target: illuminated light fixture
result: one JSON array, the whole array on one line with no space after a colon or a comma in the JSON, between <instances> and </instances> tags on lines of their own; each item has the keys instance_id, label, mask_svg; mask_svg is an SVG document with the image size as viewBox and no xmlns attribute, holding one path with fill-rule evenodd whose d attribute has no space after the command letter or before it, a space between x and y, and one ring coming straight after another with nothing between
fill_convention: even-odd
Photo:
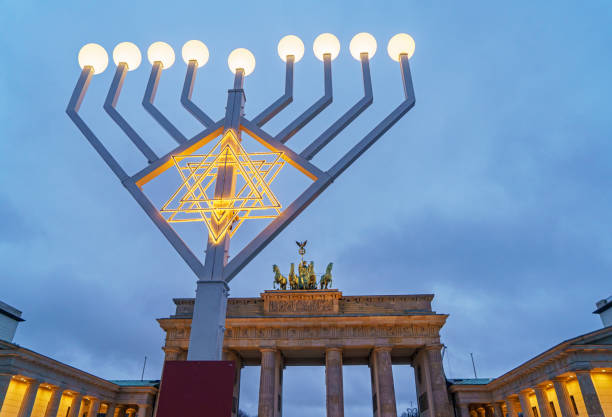
<instances>
[{"instance_id":1,"label":"illuminated light fixture","mask_svg":"<svg viewBox=\"0 0 612 417\"><path fill-rule=\"evenodd\" d=\"M149 61L152 65L156 62L161 62L164 69L168 69L174 64L175 60L175 54L173 48L168 44L164 42L158 41L150 45L147 51L147 56Z\"/></svg>"},{"instance_id":2,"label":"illuminated light fixture","mask_svg":"<svg viewBox=\"0 0 612 417\"><path fill-rule=\"evenodd\" d=\"M409 35L404 33L400 33L393 36L389 41L387 49L389 56L395 61L400 62L400 55L406 54L409 59L413 56L415 49L415 42L413 38Z\"/></svg>"},{"instance_id":3,"label":"illuminated light fixture","mask_svg":"<svg viewBox=\"0 0 612 417\"><path fill-rule=\"evenodd\" d=\"M182 58L187 65L192 60L197 61L197 66L200 67L204 66L209 60L209 52L208 48L202 41L198 40L190 40L183 45L182 50Z\"/></svg>"},{"instance_id":4,"label":"illuminated light fixture","mask_svg":"<svg viewBox=\"0 0 612 417\"><path fill-rule=\"evenodd\" d=\"M361 60L361 53L367 53L370 60L374 56L377 49L377 43L375 38L371 34L364 32L355 35L352 39L350 43L349 48L351 55L357 60Z\"/></svg>"},{"instance_id":5,"label":"illuminated light fixture","mask_svg":"<svg viewBox=\"0 0 612 417\"><path fill-rule=\"evenodd\" d=\"M181 185L163 206L160 211L169 223L192 222L204 222L213 241L218 242L227 234L233 236L244 220L253 219L275 218L280 214L282 207L269 187L284 164L281 152L269 152L247 153L232 130L228 130L208 154L198 155L173 156L173 161L182 179ZM230 166L235 177L234 192L232 196L224 197L215 196L216 181L219 172L225 170Z\"/></svg>"},{"instance_id":6,"label":"illuminated light fixture","mask_svg":"<svg viewBox=\"0 0 612 417\"><path fill-rule=\"evenodd\" d=\"M324 54L330 54L332 60L336 58L340 51L340 43L337 37L330 33L325 33L318 35L313 44L313 51L315 55L319 60L324 61Z\"/></svg>"},{"instance_id":7,"label":"illuminated light fixture","mask_svg":"<svg viewBox=\"0 0 612 417\"><path fill-rule=\"evenodd\" d=\"M228 65L231 71L235 74L238 69L243 69L245 76L251 74L255 68L256 63L254 55L247 49L243 48L237 48L232 51L228 57Z\"/></svg>"},{"instance_id":8,"label":"illuminated light fixture","mask_svg":"<svg viewBox=\"0 0 612 417\"><path fill-rule=\"evenodd\" d=\"M108 55L105 49L101 46L97 44L93 43L88 43L81 48L78 54L78 63L83 70L87 66L93 67L94 74L100 74L107 68L108 64Z\"/></svg>"},{"instance_id":9,"label":"illuminated light fixture","mask_svg":"<svg viewBox=\"0 0 612 417\"><path fill-rule=\"evenodd\" d=\"M302 40L298 37L294 35L287 35L280 40L277 47L278 53L281 59L286 62L287 60L287 56L292 55L294 56L294 62L297 62L301 60L304 54L305 49Z\"/></svg>"},{"instance_id":10,"label":"illuminated light fixture","mask_svg":"<svg viewBox=\"0 0 612 417\"><path fill-rule=\"evenodd\" d=\"M137 69L141 63L142 59L141 53L138 47L134 44L130 42L121 42L114 47L113 54L113 61L117 66L121 63L127 64L128 71L131 71Z\"/></svg>"}]
</instances>

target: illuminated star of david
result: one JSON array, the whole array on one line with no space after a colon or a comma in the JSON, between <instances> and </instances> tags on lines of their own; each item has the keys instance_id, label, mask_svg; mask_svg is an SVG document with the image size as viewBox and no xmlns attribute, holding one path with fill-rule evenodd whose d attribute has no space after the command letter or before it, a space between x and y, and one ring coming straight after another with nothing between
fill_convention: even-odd
<instances>
[{"instance_id":1,"label":"illuminated star of david","mask_svg":"<svg viewBox=\"0 0 612 417\"><path fill-rule=\"evenodd\" d=\"M231 237L246 219L275 218L280 214L282 207L274 194L269 187L284 164L281 152L264 152L248 153L232 131L228 130L222 138L208 154L198 155L173 156L174 164L182 179L181 185L163 206L160 211L168 222L183 222L204 221L212 239L217 243L227 232ZM233 184L231 190L221 194L215 191L218 177L232 174Z\"/></svg>"}]
</instances>

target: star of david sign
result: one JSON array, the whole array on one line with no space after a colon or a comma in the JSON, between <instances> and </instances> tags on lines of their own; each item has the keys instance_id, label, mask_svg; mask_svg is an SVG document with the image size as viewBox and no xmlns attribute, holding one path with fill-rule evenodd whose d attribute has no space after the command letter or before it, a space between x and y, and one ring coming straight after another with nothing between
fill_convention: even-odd
<instances>
[{"instance_id":1,"label":"star of david sign","mask_svg":"<svg viewBox=\"0 0 612 417\"><path fill-rule=\"evenodd\" d=\"M270 187L285 162L281 159L283 152L261 152L249 153L245 150L232 130L228 130L208 154L178 155L171 158L183 182L159 211L169 223L201 221L206 224L209 234L214 242L218 242L227 232L232 237L246 219L256 219L275 218L281 213L282 207ZM225 172L234 177L232 190L226 195L215 193L217 179Z\"/></svg>"}]
</instances>

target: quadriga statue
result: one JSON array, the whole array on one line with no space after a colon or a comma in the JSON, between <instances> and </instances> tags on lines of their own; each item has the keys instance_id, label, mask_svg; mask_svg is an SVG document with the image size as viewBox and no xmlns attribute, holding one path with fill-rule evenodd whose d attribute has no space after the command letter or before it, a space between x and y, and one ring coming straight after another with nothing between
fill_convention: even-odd
<instances>
[{"instance_id":1,"label":"quadriga statue","mask_svg":"<svg viewBox=\"0 0 612 417\"><path fill-rule=\"evenodd\" d=\"M331 287L332 281L332 275L331 270L332 272L333 263L330 262L327 267L326 270L325 274L321 277L320 284L320 289L327 289Z\"/></svg>"}]
</instances>

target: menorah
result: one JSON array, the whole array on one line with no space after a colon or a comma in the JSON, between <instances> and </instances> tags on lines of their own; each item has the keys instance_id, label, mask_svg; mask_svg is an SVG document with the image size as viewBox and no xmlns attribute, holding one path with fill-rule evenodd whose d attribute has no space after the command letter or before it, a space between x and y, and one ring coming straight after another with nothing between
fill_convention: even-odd
<instances>
[{"instance_id":1,"label":"menorah","mask_svg":"<svg viewBox=\"0 0 612 417\"><path fill-rule=\"evenodd\" d=\"M158 156L118 111L116 107L127 72L139 67L142 57L137 45L127 42L119 43L113 50L113 60L117 66L103 108L148 161L146 166L131 176L124 170L78 113L93 75L103 72L108 64L108 55L102 46L88 43L80 50L78 59L82 70L67 108L67 113L96 151L195 274L198 279L188 355L188 360L219 360L221 356L229 282L264 248L339 176L415 105L415 100L409 64L415 46L412 38L406 34L398 34L390 39L387 50L391 58L400 64L405 99L325 172L310 161L373 102L372 86L369 62L376 52L377 44L373 36L366 33L357 34L350 42L350 52L361 64L364 96L299 153L285 144L333 101L331 61L340 53L340 42L333 34L318 35L313 44L314 55L323 62L324 95L275 135L266 132L262 127L292 102L294 65L304 56L304 43L294 35L285 36L278 44L279 55L286 64L284 94L250 120L244 117L244 79L255 69L255 58L250 51L240 48L230 52L227 65L234 74L233 88L229 89L225 116L216 122L191 100L197 69L208 62L209 51L201 41L188 41L182 48L182 57L188 66L180 100L183 106L205 129L189 139L155 106L155 97L162 73L173 65L175 57L172 47L164 42L154 42L148 49L147 55L152 67L142 102L145 109L178 145L164 156ZM286 162L311 179L312 183L292 202L283 209L271 188L271 183ZM161 208L156 207L142 190L143 186L173 166L177 169L182 181L181 186ZM204 263L197 257L174 229L171 223L193 221L205 222L208 233ZM230 240L244 221L251 219L270 219L266 227L228 262ZM242 145L242 132L267 148L269 152L248 153ZM195 153L217 137L222 137L209 152L202 154Z\"/></svg>"}]
</instances>

